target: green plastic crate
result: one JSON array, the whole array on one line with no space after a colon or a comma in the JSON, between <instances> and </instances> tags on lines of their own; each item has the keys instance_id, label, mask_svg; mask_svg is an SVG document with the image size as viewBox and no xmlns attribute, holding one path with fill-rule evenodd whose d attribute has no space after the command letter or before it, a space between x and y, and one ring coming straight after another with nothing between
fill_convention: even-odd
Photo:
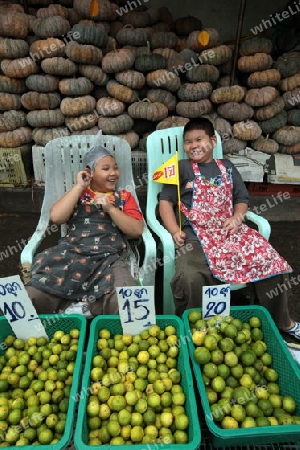
<instances>
[{"instance_id":1,"label":"green plastic crate","mask_svg":"<svg viewBox=\"0 0 300 450\"><path fill-rule=\"evenodd\" d=\"M300 441L300 425L287 425L269 426L249 428L227 429L223 429L214 422L202 378L200 365L195 362L193 356L195 347L191 339L191 332L188 319L188 315L190 310L186 310L183 315L184 326L188 344L189 352L192 361L192 365L197 384L206 421L208 428L212 434L212 439L214 447L224 447L228 446L262 444L285 442L287 443ZM273 359L272 367L277 371L279 375L278 382L281 395L290 395L295 399L297 406L295 415L300 415L300 369L287 348L270 314L264 307L253 305L251 306L231 307L230 314L244 322L248 321L252 315L261 318L264 340L268 347L268 352L272 355ZM202 308L192 308L200 311Z\"/></svg>"},{"instance_id":2,"label":"green plastic crate","mask_svg":"<svg viewBox=\"0 0 300 450\"><path fill-rule=\"evenodd\" d=\"M112 335L122 334L122 328L119 316L108 315L106 316L99 316L93 319L90 330L90 338L87 350L85 367L83 375L82 390L78 411L78 418L75 433L74 443L77 450L89 450L95 447L88 445L88 431L86 410L88 399L88 395L90 383L90 372L92 365L92 359L97 353L97 346L98 334L101 329L108 329ZM124 450L134 446L134 450L156 450L161 447L165 447L169 450L195 450L199 448L201 441L201 434L199 421L196 413L197 409L193 384L192 373L190 368L188 352L185 346L180 348L178 356L178 363L177 367L180 372L182 377L181 384L186 395L186 399L185 408L190 421L188 433L190 441L186 444L130 444L114 446L105 444L97 447L102 449L111 448ZM175 316L156 316L156 324L162 328L170 325L176 327L176 333L178 338L184 335L184 329L182 320Z\"/></svg>"},{"instance_id":3,"label":"green plastic crate","mask_svg":"<svg viewBox=\"0 0 300 450\"><path fill-rule=\"evenodd\" d=\"M79 382L81 377L82 365L82 361L84 350L87 321L85 317L77 314L64 315L58 314L46 314L44 315L39 315L48 336L51 339L56 331L61 330L65 332L69 332L74 328L79 329L80 333L78 344L78 349L76 358L72 385L70 393L68 409L66 423L64 433L61 439L56 444L43 445L10 446L9 449L15 449L32 450L32 448L39 450L61 450L66 449L71 440L74 429L74 418L76 407L76 403L74 400L79 389ZM3 342L8 335L15 335L10 326L6 318L3 315L0 319L0 342ZM4 353L3 347L0 347L0 354Z\"/></svg>"}]
</instances>

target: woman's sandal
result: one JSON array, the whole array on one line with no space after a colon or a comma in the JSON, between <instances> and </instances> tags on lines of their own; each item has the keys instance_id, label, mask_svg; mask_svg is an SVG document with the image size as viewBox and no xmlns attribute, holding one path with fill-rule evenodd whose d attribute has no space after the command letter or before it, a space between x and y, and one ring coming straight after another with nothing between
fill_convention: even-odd
<instances>
[{"instance_id":1,"label":"woman's sandal","mask_svg":"<svg viewBox=\"0 0 300 450\"><path fill-rule=\"evenodd\" d=\"M295 326L288 330L283 330L284 332L285 333L297 339L300 339L300 324L299 322L295 322Z\"/></svg>"}]
</instances>

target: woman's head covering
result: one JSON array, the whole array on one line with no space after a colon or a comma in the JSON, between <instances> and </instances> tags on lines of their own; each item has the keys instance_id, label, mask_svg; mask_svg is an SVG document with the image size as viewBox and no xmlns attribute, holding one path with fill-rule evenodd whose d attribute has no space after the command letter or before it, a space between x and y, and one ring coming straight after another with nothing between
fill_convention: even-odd
<instances>
[{"instance_id":1,"label":"woman's head covering","mask_svg":"<svg viewBox=\"0 0 300 450\"><path fill-rule=\"evenodd\" d=\"M83 165L84 167L88 167L93 171L95 168L96 164L99 159L107 156L111 156L114 157L113 153L111 152L102 145L102 132L100 129L95 138L95 142L94 146L90 148L90 149L84 156L83 161Z\"/></svg>"}]
</instances>

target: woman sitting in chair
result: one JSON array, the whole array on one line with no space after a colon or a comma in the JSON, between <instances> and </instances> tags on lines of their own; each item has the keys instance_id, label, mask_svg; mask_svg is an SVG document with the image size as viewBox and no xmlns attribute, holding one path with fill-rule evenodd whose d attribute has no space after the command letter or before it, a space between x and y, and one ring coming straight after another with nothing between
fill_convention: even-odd
<instances>
[{"instance_id":1,"label":"woman sitting in chair","mask_svg":"<svg viewBox=\"0 0 300 450\"><path fill-rule=\"evenodd\" d=\"M142 235L144 225L142 214L133 196L126 190L116 190L116 185L120 177L120 173L114 157L106 148L100 145L96 145L87 152L83 161L85 169L77 174L77 184L51 207L50 218L56 224L68 223L68 233L56 245L36 255L32 268L30 280L26 286L27 292L39 314L65 312L74 302L85 302L86 315L96 316L102 314L118 314L118 301L115 287L135 285L135 281L131 275L126 260L127 254L125 236L136 238Z\"/></svg>"}]
</instances>

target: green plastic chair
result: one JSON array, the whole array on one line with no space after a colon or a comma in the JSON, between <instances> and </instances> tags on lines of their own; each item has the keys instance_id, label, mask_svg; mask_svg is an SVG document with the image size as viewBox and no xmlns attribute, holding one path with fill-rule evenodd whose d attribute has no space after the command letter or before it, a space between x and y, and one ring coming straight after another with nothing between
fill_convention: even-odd
<instances>
[{"instance_id":1,"label":"green plastic chair","mask_svg":"<svg viewBox=\"0 0 300 450\"><path fill-rule=\"evenodd\" d=\"M83 169L82 161L84 154L94 145L95 135L74 135L52 139L44 148L39 146L39 160L42 166L40 170L45 172L45 192L39 221L36 230L22 251L20 257L22 275L24 282L28 281L34 254L47 232L50 220L50 210L53 204L67 191L75 184L78 171ZM129 262L132 274L140 285L149 286L155 286L155 270L151 271L147 268L155 266L156 250L156 243L145 221L142 239L144 249L143 256L143 261L139 264L139 255L136 250L138 241L128 239L129 247L133 249L129 254ZM113 152L121 172L118 188L124 188L131 192L139 204L132 172L131 149L127 141L116 136L103 135L102 139L103 145ZM61 228L61 236L65 236L67 229L65 223Z\"/></svg>"},{"instance_id":2,"label":"green plastic chair","mask_svg":"<svg viewBox=\"0 0 300 450\"><path fill-rule=\"evenodd\" d=\"M158 167L166 161L177 151L179 159L183 159L187 157L183 149L183 127L174 127L155 131L148 136L147 141L147 152L148 180L147 199L146 212L147 224L160 240L157 247L158 253L157 257L162 261L163 279L163 310L164 314L174 314L174 307L173 296L170 283L175 271L175 250L173 240L171 234L161 225L156 216L156 206L158 202L158 195L162 188L163 184L152 181L152 175ZM267 239L269 239L271 230L269 222L265 219L249 210L246 215L246 219L256 224L258 231ZM220 135L216 131L217 143L213 153L214 158L220 159L223 158L223 153ZM235 284L231 286L231 290L238 290L246 287L246 284Z\"/></svg>"}]
</instances>

